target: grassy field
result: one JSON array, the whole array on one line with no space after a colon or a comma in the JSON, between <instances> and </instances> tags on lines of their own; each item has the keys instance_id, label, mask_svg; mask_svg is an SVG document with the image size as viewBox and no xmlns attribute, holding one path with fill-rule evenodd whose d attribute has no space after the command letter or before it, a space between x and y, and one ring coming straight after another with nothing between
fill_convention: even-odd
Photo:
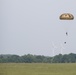
<instances>
[{"instance_id":1,"label":"grassy field","mask_svg":"<svg viewBox=\"0 0 76 75\"><path fill-rule=\"evenodd\" d=\"M51 64L45 63L47 64L43 63L38 64L40 63L16 63L18 64L14 63L9 63L11 64L7 63L3 63L3 65L1 62L0 67L0 75L76 75L76 64Z\"/></svg>"}]
</instances>

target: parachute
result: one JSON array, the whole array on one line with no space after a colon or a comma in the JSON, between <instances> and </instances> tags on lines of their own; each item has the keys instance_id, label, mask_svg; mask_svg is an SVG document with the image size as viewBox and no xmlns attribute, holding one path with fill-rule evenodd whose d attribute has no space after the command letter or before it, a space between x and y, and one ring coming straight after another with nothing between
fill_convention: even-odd
<instances>
[{"instance_id":1,"label":"parachute","mask_svg":"<svg viewBox=\"0 0 76 75\"><path fill-rule=\"evenodd\" d=\"M63 13L65 14L61 14L59 18L61 19L59 20L73 20L74 18L74 16L72 14L68 13Z\"/></svg>"},{"instance_id":2,"label":"parachute","mask_svg":"<svg viewBox=\"0 0 76 75\"><path fill-rule=\"evenodd\" d=\"M74 16L72 14L68 13L64 13L60 15L59 19L62 20L73 20L74 18ZM68 32L66 30L66 36L68 36ZM63 43L66 44L66 42Z\"/></svg>"}]
</instances>

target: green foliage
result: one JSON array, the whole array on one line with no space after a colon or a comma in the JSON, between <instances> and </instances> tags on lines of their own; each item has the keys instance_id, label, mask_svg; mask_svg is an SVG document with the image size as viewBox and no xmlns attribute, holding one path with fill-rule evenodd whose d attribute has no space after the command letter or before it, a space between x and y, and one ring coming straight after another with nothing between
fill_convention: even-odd
<instances>
[{"instance_id":1,"label":"green foliage","mask_svg":"<svg viewBox=\"0 0 76 75\"><path fill-rule=\"evenodd\" d=\"M21 56L15 55L0 55L0 63L75 63L76 61L76 54L72 53L68 54L66 54L64 55L60 54L53 57L49 57L45 56L41 55L43 56L39 55L33 55L29 54Z\"/></svg>"}]
</instances>

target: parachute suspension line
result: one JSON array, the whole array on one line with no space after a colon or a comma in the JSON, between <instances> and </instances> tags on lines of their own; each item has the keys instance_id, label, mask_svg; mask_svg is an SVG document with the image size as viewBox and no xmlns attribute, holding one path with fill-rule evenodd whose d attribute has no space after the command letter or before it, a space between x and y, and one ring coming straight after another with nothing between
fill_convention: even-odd
<instances>
[{"instance_id":1,"label":"parachute suspension line","mask_svg":"<svg viewBox=\"0 0 76 75\"><path fill-rule=\"evenodd\" d=\"M60 46L60 53L63 54L63 50L65 49L62 43Z\"/></svg>"},{"instance_id":2,"label":"parachute suspension line","mask_svg":"<svg viewBox=\"0 0 76 75\"><path fill-rule=\"evenodd\" d=\"M52 42L53 52L53 56L55 56L55 50L59 48L58 47L54 42Z\"/></svg>"},{"instance_id":3,"label":"parachute suspension line","mask_svg":"<svg viewBox=\"0 0 76 75\"><path fill-rule=\"evenodd\" d=\"M68 25L68 20L67 22L65 21L63 26L64 28L64 37L65 35L64 42L62 43L67 44L68 34L69 30Z\"/></svg>"},{"instance_id":4,"label":"parachute suspension line","mask_svg":"<svg viewBox=\"0 0 76 75\"><path fill-rule=\"evenodd\" d=\"M54 58L55 54L55 49L57 48L55 44L52 42L52 48L53 46L52 53L52 57L53 55L51 62L53 63Z\"/></svg>"}]
</instances>

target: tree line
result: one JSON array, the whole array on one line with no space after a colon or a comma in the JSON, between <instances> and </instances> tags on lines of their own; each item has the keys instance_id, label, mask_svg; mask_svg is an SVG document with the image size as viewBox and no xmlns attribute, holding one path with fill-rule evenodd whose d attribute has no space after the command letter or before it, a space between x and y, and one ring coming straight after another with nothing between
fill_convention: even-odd
<instances>
[{"instance_id":1,"label":"tree line","mask_svg":"<svg viewBox=\"0 0 76 75\"><path fill-rule=\"evenodd\" d=\"M76 63L76 54L72 53L68 54L63 54L65 55L60 54L53 57L46 56L40 55L33 55L29 54L21 56L17 55L9 55L11 54L3 55L1 53L0 58L0 63Z\"/></svg>"}]
</instances>

